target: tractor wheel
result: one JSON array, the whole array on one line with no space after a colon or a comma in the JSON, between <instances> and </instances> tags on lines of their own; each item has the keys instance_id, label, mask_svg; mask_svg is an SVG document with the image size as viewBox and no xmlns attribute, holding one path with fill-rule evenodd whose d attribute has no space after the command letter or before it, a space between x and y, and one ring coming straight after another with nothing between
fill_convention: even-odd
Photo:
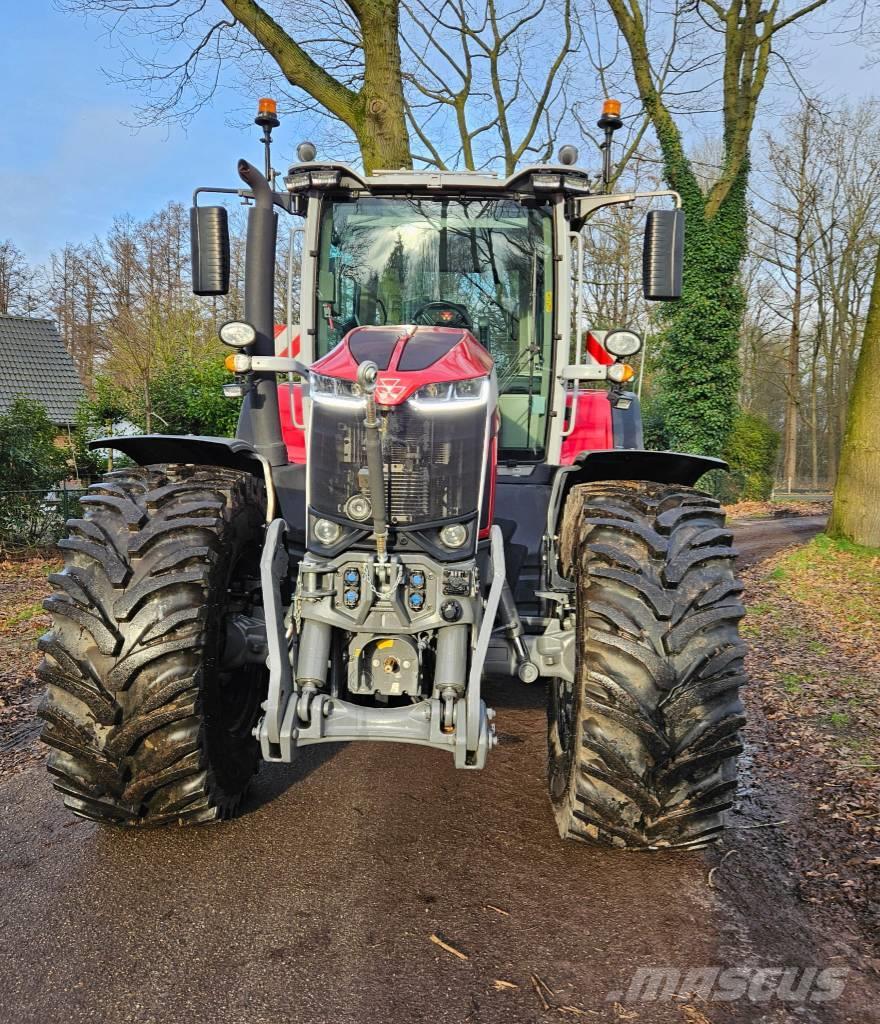
<instances>
[{"instance_id":1,"label":"tractor wheel","mask_svg":"<svg viewBox=\"0 0 880 1024\"><path fill-rule=\"evenodd\" d=\"M266 669L256 665L224 671L225 630L229 615L248 612L259 593L259 561L266 508L264 482L245 472L223 468L168 465L112 471L82 499L83 518L69 521L67 537L59 543L64 555L64 570L49 577L55 592L43 603L54 621L39 645L45 657L37 672L49 687L40 712L46 723L41 739L52 748L47 765L67 806L78 815L102 822L132 826L212 821L234 814L258 765L259 747L252 734L267 687Z\"/></svg>"},{"instance_id":2,"label":"tractor wheel","mask_svg":"<svg viewBox=\"0 0 880 1024\"><path fill-rule=\"evenodd\" d=\"M551 679L548 706L550 795L561 836L622 848L649 849L704 846L723 828L723 812L731 805L736 787L736 755L742 750L737 733L744 721L738 690L745 680L738 622L744 611L739 599L742 589L734 570L735 553L717 500L685 486L638 482L576 485L566 503L559 549L563 568L576 585L576 659L574 683Z\"/></svg>"}]
</instances>

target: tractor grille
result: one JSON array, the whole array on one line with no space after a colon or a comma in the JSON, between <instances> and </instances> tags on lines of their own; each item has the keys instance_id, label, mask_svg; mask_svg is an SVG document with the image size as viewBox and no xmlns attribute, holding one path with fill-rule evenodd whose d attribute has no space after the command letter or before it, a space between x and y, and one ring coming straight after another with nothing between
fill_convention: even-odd
<instances>
[{"instance_id":1,"label":"tractor grille","mask_svg":"<svg viewBox=\"0 0 880 1024\"><path fill-rule=\"evenodd\" d=\"M386 500L391 525L408 526L473 514L477 509L484 448L487 410L483 408L458 411L447 405L435 412L421 413L406 403L383 414L382 439ZM317 511L343 515L346 502L366 486L366 464L364 414L362 406L348 408L316 402L313 407L308 462L311 506Z\"/></svg>"}]
</instances>

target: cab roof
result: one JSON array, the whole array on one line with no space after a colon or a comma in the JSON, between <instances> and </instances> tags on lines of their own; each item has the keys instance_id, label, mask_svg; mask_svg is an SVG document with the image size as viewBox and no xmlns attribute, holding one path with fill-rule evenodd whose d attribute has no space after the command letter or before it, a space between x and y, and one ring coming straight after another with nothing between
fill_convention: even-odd
<instances>
[{"instance_id":1,"label":"cab roof","mask_svg":"<svg viewBox=\"0 0 880 1024\"><path fill-rule=\"evenodd\" d=\"M346 164L326 161L313 161L292 165L284 179L287 191L292 194L310 191L339 191L371 195L413 193L428 195L439 193L482 194L534 194L544 196L561 193L574 196L592 195L594 180L585 168L559 164L543 164L524 167L505 179L494 174L466 171L377 170L371 175L363 175Z\"/></svg>"}]
</instances>

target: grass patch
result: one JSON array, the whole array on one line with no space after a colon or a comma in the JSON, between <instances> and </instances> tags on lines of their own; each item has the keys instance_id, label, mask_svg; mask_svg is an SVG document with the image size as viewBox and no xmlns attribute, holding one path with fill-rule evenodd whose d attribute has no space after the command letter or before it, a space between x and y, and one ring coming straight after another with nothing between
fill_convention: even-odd
<instances>
[{"instance_id":1,"label":"grass patch","mask_svg":"<svg viewBox=\"0 0 880 1024\"><path fill-rule=\"evenodd\" d=\"M805 681L807 681L805 677L796 673L783 673L780 677L783 684L783 687L788 694L797 695L803 691Z\"/></svg>"},{"instance_id":2,"label":"grass patch","mask_svg":"<svg viewBox=\"0 0 880 1024\"><path fill-rule=\"evenodd\" d=\"M876 559L880 558L880 549L860 545L843 538L833 538L823 533L818 535L811 543L821 551L833 551L842 552L859 558Z\"/></svg>"},{"instance_id":3,"label":"grass patch","mask_svg":"<svg viewBox=\"0 0 880 1024\"><path fill-rule=\"evenodd\" d=\"M862 642L868 650L880 650L880 551L859 546L844 540L835 540L821 533L810 542L784 556L770 572L769 578L783 585L783 592L817 613L824 620L832 617L844 633L860 632ZM812 638L816 653L827 654L830 648L825 640Z\"/></svg>"},{"instance_id":4,"label":"grass patch","mask_svg":"<svg viewBox=\"0 0 880 1024\"><path fill-rule=\"evenodd\" d=\"M880 804L880 552L821 536L800 547L783 553L744 574L749 612L742 629L752 642L746 665L754 685L743 692L748 711L761 707L770 741L761 749L764 769L794 783L806 797L807 816L814 815L822 822L819 832L829 840L822 850L829 863L827 879L847 879L839 897L867 906L874 881L870 867L877 859L877 809ZM817 898L826 898L834 890L830 882Z\"/></svg>"},{"instance_id":5,"label":"grass patch","mask_svg":"<svg viewBox=\"0 0 880 1024\"><path fill-rule=\"evenodd\" d=\"M28 622L34 618L45 614L41 601L37 601L19 608L9 615L2 623L3 628L10 628Z\"/></svg>"}]
</instances>

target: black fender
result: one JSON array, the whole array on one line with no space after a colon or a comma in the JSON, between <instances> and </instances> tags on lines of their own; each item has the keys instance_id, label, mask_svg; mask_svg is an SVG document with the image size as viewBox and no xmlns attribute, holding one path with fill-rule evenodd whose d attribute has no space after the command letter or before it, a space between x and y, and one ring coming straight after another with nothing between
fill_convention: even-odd
<instances>
[{"instance_id":1,"label":"black fender","mask_svg":"<svg viewBox=\"0 0 880 1024\"><path fill-rule=\"evenodd\" d=\"M212 437L195 435L151 435L105 437L89 442L89 449L110 449L121 452L139 465L168 464L182 464L219 466L247 471L265 480L268 500L267 517L269 521L275 516L276 500L272 471L265 457L258 454L248 442L237 438Z\"/></svg>"},{"instance_id":2,"label":"black fender","mask_svg":"<svg viewBox=\"0 0 880 1024\"><path fill-rule=\"evenodd\" d=\"M713 470L728 470L728 464L721 459L676 452L635 449L610 449L580 453L572 465L559 467L554 477L548 511L547 532L551 537L557 533L560 518L569 490L577 484L600 481L619 480L645 481L661 483L676 483L692 487L706 473Z\"/></svg>"}]
</instances>

